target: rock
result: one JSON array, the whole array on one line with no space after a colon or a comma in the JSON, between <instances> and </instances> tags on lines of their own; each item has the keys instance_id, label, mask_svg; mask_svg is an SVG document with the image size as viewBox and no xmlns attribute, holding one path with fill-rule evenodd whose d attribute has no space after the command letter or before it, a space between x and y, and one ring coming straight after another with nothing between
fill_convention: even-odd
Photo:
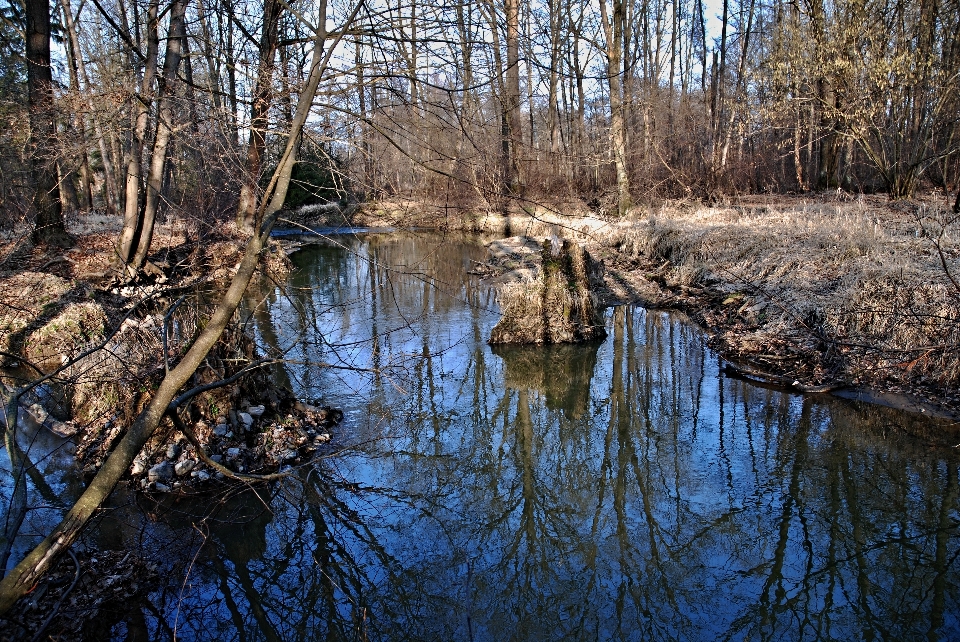
<instances>
[{"instance_id":1,"label":"rock","mask_svg":"<svg viewBox=\"0 0 960 642\"><path fill-rule=\"evenodd\" d=\"M254 420L252 415L248 413L244 412L238 413L238 417L242 425L245 430L249 430L252 425Z\"/></svg>"},{"instance_id":2,"label":"rock","mask_svg":"<svg viewBox=\"0 0 960 642\"><path fill-rule=\"evenodd\" d=\"M158 481L154 485L155 490L159 492L170 492L171 490L170 486Z\"/></svg>"},{"instance_id":3,"label":"rock","mask_svg":"<svg viewBox=\"0 0 960 642\"><path fill-rule=\"evenodd\" d=\"M228 460L238 458L240 454L240 449L237 447L228 448L226 454Z\"/></svg>"},{"instance_id":4,"label":"rock","mask_svg":"<svg viewBox=\"0 0 960 642\"><path fill-rule=\"evenodd\" d=\"M292 449L284 449L278 453L278 457L281 462L285 462L290 461L294 459L298 456L297 451Z\"/></svg>"},{"instance_id":5,"label":"rock","mask_svg":"<svg viewBox=\"0 0 960 642\"><path fill-rule=\"evenodd\" d=\"M210 480L210 474L203 470L196 470L191 473L191 476L199 482L204 482Z\"/></svg>"},{"instance_id":6,"label":"rock","mask_svg":"<svg viewBox=\"0 0 960 642\"><path fill-rule=\"evenodd\" d=\"M65 438L73 436L78 432L78 428L74 422L70 421L66 422L62 422L51 417L48 417L48 419L44 424L49 430L58 436Z\"/></svg>"},{"instance_id":7,"label":"rock","mask_svg":"<svg viewBox=\"0 0 960 642\"><path fill-rule=\"evenodd\" d=\"M259 405L257 406L251 406L247 409L247 413L254 418L259 418L264 414L265 410L265 405Z\"/></svg>"},{"instance_id":8,"label":"rock","mask_svg":"<svg viewBox=\"0 0 960 642\"><path fill-rule=\"evenodd\" d=\"M131 476L139 476L147 471L147 463L146 459L138 456L134 461L131 467L130 472Z\"/></svg>"},{"instance_id":9,"label":"rock","mask_svg":"<svg viewBox=\"0 0 960 642\"><path fill-rule=\"evenodd\" d=\"M213 432L214 436L222 437L226 435L228 431L228 427L226 423L219 423L214 427Z\"/></svg>"},{"instance_id":10,"label":"rock","mask_svg":"<svg viewBox=\"0 0 960 642\"><path fill-rule=\"evenodd\" d=\"M489 342L493 344L541 344L578 343L601 339L606 336L603 317L591 289L602 283L602 265L593 260L583 247L568 240L553 244L549 239L542 243L540 254L541 268L532 280L510 282L503 286L498 295L503 315L492 331Z\"/></svg>"},{"instance_id":11,"label":"rock","mask_svg":"<svg viewBox=\"0 0 960 642\"><path fill-rule=\"evenodd\" d=\"M228 417L225 415L220 415L216 418L216 422L219 426L219 424L227 424L228 422Z\"/></svg>"},{"instance_id":12,"label":"rock","mask_svg":"<svg viewBox=\"0 0 960 642\"><path fill-rule=\"evenodd\" d=\"M29 406L28 410L38 424L43 424L47 420L49 415L40 403L35 403Z\"/></svg>"},{"instance_id":13,"label":"rock","mask_svg":"<svg viewBox=\"0 0 960 642\"><path fill-rule=\"evenodd\" d=\"M218 464L222 464L223 459L222 455L216 454L210 456L210 460Z\"/></svg>"},{"instance_id":14,"label":"rock","mask_svg":"<svg viewBox=\"0 0 960 642\"><path fill-rule=\"evenodd\" d=\"M183 476L191 472L196 465L196 462L192 459L186 459L177 463L174 468L176 476Z\"/></svg>"},{"instance_id":15,"label":"rock","mask_svg":"<svg viewBox=\"0 0 960 642\"><path fill-rule=\"evenodd\" d=\"M174 467L172 463L167 460L156 465L149 469L147 478L150 482L165 481L172 479L175 474Z\"/></svg>"},{"instance_id":16,"label":"rock","mask_svg":"<svg viewBox=\"0 0 960 642\"><path fill-rule=\"evenodd\" d=\"M166 457L171 460L175 459L179 456L182 451L182 449L179 443L174 442L169 445L166 452Z\"/></svg>"}]
</instances>

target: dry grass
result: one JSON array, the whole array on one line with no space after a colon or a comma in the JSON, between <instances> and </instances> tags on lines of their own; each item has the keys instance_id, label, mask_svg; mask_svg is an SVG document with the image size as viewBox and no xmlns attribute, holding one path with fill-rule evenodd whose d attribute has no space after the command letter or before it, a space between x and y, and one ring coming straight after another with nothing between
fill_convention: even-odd
<instances>
[{"instance_id":1,"label":"dry grass","mask_svg":"<svg viewBox=\"0 0 960 642\"><path fill-rule=\"evenodd\" d=\"M846 203L807 203L780 199L772 203L757 203L731 207L662 207L605 235L605 241L626 256L667 263L667 283L673 285L708 284L726 294L744 319L756 327L754 332L789 337L806 347L823 350L853 378L904 377L944 387L960 384L960 293L944 269L944 260L955 279L960 273L960 221L941 207L927 204L890 204L873 199Z\"/></svg>"}]
</instances>

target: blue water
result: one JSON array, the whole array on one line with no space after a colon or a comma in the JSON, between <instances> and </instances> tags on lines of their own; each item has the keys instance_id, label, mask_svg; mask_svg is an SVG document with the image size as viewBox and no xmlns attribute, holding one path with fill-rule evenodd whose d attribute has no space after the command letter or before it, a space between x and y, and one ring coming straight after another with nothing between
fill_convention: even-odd
<instances>
[{"instance_id":1,"label":"blue water","mask_svg":"<svg viewBox=\"0 0 960 642\"><path fill-rule=\"evenodd\" d=\"M701 331L677 315L626 306L607 311L607 340L582 347L491 348L485 341L499 313L492 291L466 272L485 255L482 244L452 236L393 234L345 237L295 254L298 270L286 283L268 284L250 321L263 352L281 351L289 361L277 380L307 398L343 408L346 416L334 439L343 452L299 469L293 479L269 489L223 495L216 516L198 523L186 507L167 534L182 563L167 590L154 593L141 623L153 638L237 640L756 640L955 639L959 636L958 453L910 437L911 433L941 429L927 418L823 395L805 396L756 387L724 376ZM133 628L129 623L114 627L117 638Z\"/></svg>"}]
</instances>

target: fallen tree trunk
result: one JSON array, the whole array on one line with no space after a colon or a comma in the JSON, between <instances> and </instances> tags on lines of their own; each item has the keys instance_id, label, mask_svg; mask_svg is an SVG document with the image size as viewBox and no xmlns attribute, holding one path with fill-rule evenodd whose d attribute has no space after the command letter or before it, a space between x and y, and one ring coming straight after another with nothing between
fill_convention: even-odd
<instances>
[{"instance_id":1,"label":"fallen tree trunk","mask_svg":"<svg viewBox=\"0 0 960 642\"><path fill-rule=\"evenodd\" d=\"M218 340L241 302L245 290L258 265L260 254L267 241L289 185L290 169L295 161L297 144L321 79L337 44L358 15L363 3L357 3L331 46L325 48L327 7L326 0L320 2L318 26L313 37L314 46L307 86L299 97L296 112L279 165L268 186L256 218L264 222L247 243L243 259L227 290L210 320L178 365L165 376L148 407L142 411L84 492L54 531L18 564L0 583L0 615L7 613L17 600L29 591L60 554L67 550L78 537L93 514L109 496L166 414L171 401L192 375Z\"/></svg>"}]
</instances>

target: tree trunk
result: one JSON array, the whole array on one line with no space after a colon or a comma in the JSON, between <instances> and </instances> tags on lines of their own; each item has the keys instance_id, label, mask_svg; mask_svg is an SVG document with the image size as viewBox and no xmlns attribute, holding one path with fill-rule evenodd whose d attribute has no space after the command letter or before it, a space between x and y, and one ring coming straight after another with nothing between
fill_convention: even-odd
<instances>
[{"instance_id":1,"label":"tree trunk","mask_svg":"<svg viewBox=\"0 0 960 642\"><path fill-rule=\"evenodd\" d=\"M560 127L557 97L558 93L560 57L560 46L561 42L559 0L548 0L550 32L550 62L548 100L548 125L550 141L550 151L553 156L552 163L556 163L556 156L560 151L561 144L559 132ZM555 165L552 169L556 171Z\"/></svg>"},{"instance_id":2,"label":"tree trunk","mask_svg":"<svg viewBox=\"0 0 960 642\"><path fill-rule=\"evenodd\" d=\"M272 215L281 209L286 199L293 168L296 162L297 141L309 114L319 83L334 48L328 48L324 54L324 46L327 35L326 26L327 0L320 0L317 23L317 30L314 36L309 74L306 85L300 94L296 108L292 118L290 129L291 133L267 191L272 194L265 209L266 216ZM347 24L353 21L361 5L357 4ZM338 38L344 33L342 29ZM259 209L264 212L264 206Z\"/></svg>"},{"instance_id":3,"label":"tree trunk","mask_svg":"<svg viewBox=\"0 0 960 642\"><path fill-rule=\"evenodd\" d=\"M265 0L263 22L260 45L260 58L251 109L251 123L247 150L244 182L241 188L237 218L237 226L242 230L252 233L258 204L259 181L267 131L269 111L272 100L272 87L276 53L279 21L282 10L282 6L279 0Z\"/></svg>"},{"instance_id":4,"label":"tree trunk","mask_svg":"<svg viewBox=\"0 0 960 642\"><path fill-rule=\"evenodd\" d=\"M519 149L522 139L520 107L519 42L519 9L518 0L504 0L504 8L506 24L506 66L505 73L506 81L504 97L504 109L506 126L504 148L507 153L504 159L504 188L508 194L520 194L522 190L522 181L519 170Z\"/></svg>"},{"instance_id":5,"label":"tree trunk","mask_svg":"<svg viewBox=\"0 0 960 642\"><path fill-rule=\"evenodd\" d=\"M53 102L53 85L50 58L50 8L48 0L25 0L26 28L26 49L29 105L31 177L34 184L33 203L36 215L33 236L35 242L60 247L72 247L73 239L66 233L57 175L57 163L56 114Z\"/></svg>"},{"instance_id":6,"label":"tree trunk","mask_svg":"<svg viewBox=\"0 0 960 642\"><path fill-rule=\"evenodd\" d=\"M148 6L147 51L144 70L139 97L135 97L132 103L133 107L134 129L126 166L124 223L120 239L120 251L119 258L124 265L132 265L142 230L140 212L141 180L141 163L147 128L154 80L156 75L159 42L158 29L158 0L151 0Z\"/></svg>"},{"instance_id":7,"label":"tree trunk","mask_svg":"<svg viewBox=\"0 0 960 642\"><path fill-rule=\"evenodd\" d=\"M0 615L5 614L17 600L31 589L59 556L76 540L94 513L108 497L160 423L176 393L185 385L217 341L236 310L259 261L259 256L272 228L272 218L268 220L261 233L252 237L248 243L240 267L212 317L180 363L166 375L148 407L141 412L118 445L110 454L90 484L57 527L0 581Z\"/></svg>"},{"instance_id":8,"label":"tree trunk","mask_svg":"<svg viewBox=\"0 0 960 642\"><path fill-rule=\"evenodd\" d=\"M281 161L270 183L258 216L263 222L248 242L238 271L209 321L181 361L164 378L149 405L142 411L121 441L108 457L88 487L53 532L27 555L17 566L0 581L0 615L7 613L17 600L29 591L50 567L59 555L72 545L97 509L103 504L158 426L175 395L187 382L221 335L240 303L259 262L259 257L269 237L279 205L275 207L276 198L266 203L275 190L286 189L281 175L293 164L295 143L305 123L320 81L336 43L322 56L326 35L326 0L321 0L319 26L314 42L313 55L307 84L299 98L297 109ZM348 21L340 30L341 35L354 20L363 3L358 3Z\"/></svg>"},{"instance_id":9,"label":"tree trunk","mask_svg":"<svg viewBox=\"0 0 960 642\"><path fill-rule=\"evenodd\" d=\"M629 180L626 167L626 140L622 91L622 63L621 59L623 48L622 44L624 13L623 0L613 0L612 16L608 15L606 0L600 0L601 19L606 41L607 72L610 98L611 123L610 130L610 142L617 180L617 209L620 216L624 215L630 204Z\"/></svg>"},{"instance_id":10,"label":"tree trunk","mask_svg":"<svg viewBox=\"0 0 960 642\"><path fill-rule=\"evenodd\" d=\"M170 8L170 19L163 70L158 86L159 111L149 169L146 179L146 192L139 224L140 232L135 253L128 266L135 270L142 268L148 256L166 167L168 148L173 133L174 109L174 89L181 61L186 32L185 27L185 13L187 0L172 0Z\"/></svg>"}]
</instances>

